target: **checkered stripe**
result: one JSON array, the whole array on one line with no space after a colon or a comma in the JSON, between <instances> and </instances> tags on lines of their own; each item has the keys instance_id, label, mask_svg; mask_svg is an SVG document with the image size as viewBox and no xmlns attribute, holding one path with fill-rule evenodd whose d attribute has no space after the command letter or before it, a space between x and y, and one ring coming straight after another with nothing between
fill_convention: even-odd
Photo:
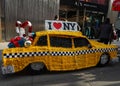
<instances>
[{"instance_id":1,"label":"checkered stripe","mask_svg":"<svg viewBox=\"0 0 120 86\"><path fill-rule=\"evenodd\" d=\"M21 57L19 58L24 57L28 57L41 56L49 56L47 55L56 56L69 56L80 55L94 53L99 52L103 53L101 52L112 52L117 50L117 48L107 48L101 49L103 48L99 49L93 49L85 50L71 51L62 51L48 52L49 51L43 52L26 52L18 53L14 53L4 54L4 58L14 58Z\"/></svg>"},{"instance_id":2,"label":"checkered stripe","mask_svg":"<svg viewBox=\"0 0 120 86\"><path fill-rule=\"evenodd\" d=\"M50 55L55 56L74 56L75 54L75 52L71 52L67 51L62 52L60 51L61 52L55 51L57 52L50 52Z\"/></svg>"},{"instance_id":3,"label":"checkered stripe","mask_svg":"<svg viewBox=\"0 0 120 86\"><path fill-rule=\"evenodd\" d=\"M48 52L23 52L21 53L14 53L4 54L4 58L11 58L24 57L29 57L40 56L44 56L48 55Z\"/></svg>"},{"instance_id":4,"label":"checkered stripe","mask_svg":"<svg viewBox=\"0 0 120 86\"><path fill-rule=\"evenodd\" d=\"M59 51L54 52L50 52L50 55L55 56L72 56L76 55L89 54L91 53L102 52L100 53L105 52L112 52L117 50L117 48L103 48L105 49L102 48L100 49L93 49L85 50L81 50L74 52L67 52L69 51L65 52L61 52L63 51L57 52Z\"/></svg>"}]
</instances>

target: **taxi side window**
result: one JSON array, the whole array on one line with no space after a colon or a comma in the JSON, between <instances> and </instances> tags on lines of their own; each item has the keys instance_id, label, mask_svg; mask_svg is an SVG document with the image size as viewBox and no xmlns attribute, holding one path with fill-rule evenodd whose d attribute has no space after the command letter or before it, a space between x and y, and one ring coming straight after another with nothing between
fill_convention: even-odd
<instances>
[{"instance_id":1,"label":"taxi side window","mask_svg":"<svg viewBox=\"0 0 120 86\"><path fill-rule=\"evenodd\" d=\"M72 39L71 38L57 37L50 37L50 45L53 47L59 47L68 48L72 48Z\"/></svg>"},{"instance_id":2,"label":"taxi side window","mask_svg":"<svg viewBox=\"0 0 120 86\"><path fill-rule=\"evenodd\" d=\"M74 38L74 42L75 48L78 47L88 46L88 44L90 44L88 40L85 38Z\"/></svg>"},{"instance_id":3,"label":"taxi side window","mask_svg":"<svg viewBox=\"0 0 120 86\"><path fill-rule=\"evenodd\" d=\"M39 40L38 40L36 45L41 46L47 46L47 36L43 36L39 37Z\"/></svg>"}]
</instances>

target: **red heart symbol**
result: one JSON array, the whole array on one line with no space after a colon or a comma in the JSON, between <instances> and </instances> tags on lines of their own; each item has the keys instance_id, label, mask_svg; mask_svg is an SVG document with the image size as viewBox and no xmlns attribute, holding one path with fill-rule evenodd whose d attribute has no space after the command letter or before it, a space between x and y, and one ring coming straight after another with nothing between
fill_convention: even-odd
<instances>
[{"instance_id":1,"label":"red heart symbol","mask_svg":"<svg viewBox=\"0 0 120 86\"><path fill-rule=\"evenodd\" d=\"M62 25L61 23L54 22L53 25L56 29L60 29Z\"/></svg>"}]
</instances>

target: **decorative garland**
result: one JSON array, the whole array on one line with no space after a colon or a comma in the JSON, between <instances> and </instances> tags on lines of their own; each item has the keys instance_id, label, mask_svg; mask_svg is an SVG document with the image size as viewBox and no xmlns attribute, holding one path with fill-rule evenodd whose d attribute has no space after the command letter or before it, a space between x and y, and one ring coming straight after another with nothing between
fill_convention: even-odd
<instances>
[{"instance_id":1,"label":"decorative garland","mask_svg":"<svg viewBox=\"0 0 120 86\"><path fill-rule=\"evenodd\" d=\"M32 43L33 39L33 35L34 35L32 31L32 25L30 21L26 21L22 23L20 21L16 21L16 33L20 35L18 36L17 36L11 39L9 44L8 45L9 48L18 47L24 47L25 40L26 41L31 41ZM27 26L28 28L28 35L25 34L25 30Z\"/></svg>"}]
</instances>

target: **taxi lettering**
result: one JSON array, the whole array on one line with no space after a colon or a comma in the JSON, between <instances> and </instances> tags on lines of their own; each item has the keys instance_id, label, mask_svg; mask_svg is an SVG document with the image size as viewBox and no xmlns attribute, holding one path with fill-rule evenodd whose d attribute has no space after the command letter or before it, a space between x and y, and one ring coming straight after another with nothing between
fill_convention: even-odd
<instances>
[{"instance_id":1,"label":"taxi lettering","mask_svg":"<svg viewBox=\"0 0 120 86\"><path fill-rule=\"evenodd\" d=\"M45 29L48 30L57 30L70 31L78 31L78 28L80 28L76 22L72 22L62 21L58 21L46 20L45 23Z\"/></svg>"}]
</instances>

